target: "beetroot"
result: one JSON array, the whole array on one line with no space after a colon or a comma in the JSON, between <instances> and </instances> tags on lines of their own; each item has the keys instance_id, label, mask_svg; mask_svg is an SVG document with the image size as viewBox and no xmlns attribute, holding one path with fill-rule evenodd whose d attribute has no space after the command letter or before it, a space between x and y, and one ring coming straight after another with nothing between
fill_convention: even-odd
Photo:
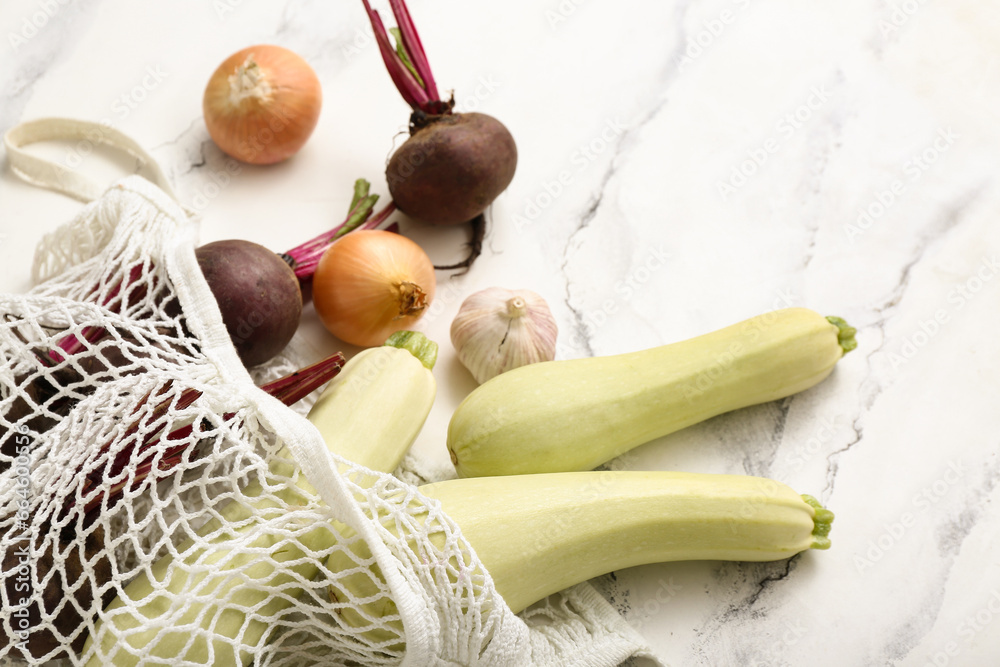
<instances>
[{"instance_id":1,"label":"beetroot","mask_svg":"<svg viewBox=\"0 0 1000 667\"><path fill-rule=\"evenodd\" d=\"M241 360L248 367L263 363L280 352L292 338L298 326L302 310L302 296L297 277L289 265L275 253L258 244L241 240L226 240L206 244L196 249L196 257L207 282L216 299L225 325Z\"/></svg>"},{"instance_id":2,"label":"beetroot","mask_svg":"<svg viewBox=\"0 0 1000 667\"><path fill-rule=\"evenodd\" d=\"M114 597L114 588L105 584L112 580L112 567L105 551L103 527L97 525L88 533L82 545L72 543L72 527L64 529L69 534L43 544L43 535L51 531L47 524L33 538L16 541L3 553L0 571L8 600L28 599L29 593L38 582L45 582L41 604L47 617L54 614L55 631L40 628L41 610L37 601L20 607L10 622L14 625L13 632L0 625L0 651L11 644L20 644L25 638L20 632L25 632L27 636L21 650L15 650L12 656L23 658L69 658L69 649L77 653L82 650L87 634L81 628L83 617L79 609L92 610L95 591L105 588L100 605L105 607ZM64 641L75 634L75 638L68 650ZM93 575L86 574L85 563L92 568Z\"/></svg>"},{"instance_id":3,"label":"beetroot","mask_svg":"<svg viewBox=\"0 0 1000 667\"><path fill-rule=\"evenodd\" d=\"M389 0L398 27L392 31L397 41L394 49L378 13L371 9L368 0L363 0L385 65L397 89L413 111L410 120L410 137L391 157L386 173L389 189L399 210L419 220L443 226L471 221L473 233L469 256L463 262L442 268L469 268L480 252L485 228L484 211L510 183L516 170L517 152L513 138L505 126L494 118L481 113L453 114L453 100L442 100L418 34L403 0Z\"/></svg>"},{"instance_id":4,"label":"beetroot","mask_svg":"<svg viewBox=\"0 0 1000 667\"><path fill-rule=\"evenodd\" d=\"M430 223L447 225L468 222L484 211L495 198L506 189L513 177L517 159L517 150L513 138L505 126L493 117L479 113L428 116L425 124L414 127L410 138L393 154L386 171L389 190L398 208L414 218Z\"/></svg>"}]
</instances>

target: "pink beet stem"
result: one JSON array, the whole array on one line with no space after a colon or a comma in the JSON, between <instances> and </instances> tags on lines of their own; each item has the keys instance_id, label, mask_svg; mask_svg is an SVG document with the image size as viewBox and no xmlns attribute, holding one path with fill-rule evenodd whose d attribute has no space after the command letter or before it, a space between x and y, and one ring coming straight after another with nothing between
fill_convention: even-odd
<instances>
[{"instance_id":1,"label":"pink beet stem","mask_svg":"<svg viewBox=\"0 0 1000 667\"><path fill-rule=\"evenodd\" d=\"M165 447L157 460L159 448L151 449L155 444L187 439L194 431L194 423L181 426L161 437L157 437L166 424L166 415L172 404L177 410L184 410L202 395L202 391L186 388L176 400L160 401L150 413L129 425L126 431L129 441L116 456L110 467L92 471L85 479L82 494L86 499L83 504L85 514L89 515L100 508L105 497L111 502L123 494L126 488L137 488L145 478L155 471L167 473L182 461L187 445L182 444ZM285 405L292 405L336 376L346 362L343 354L338 352L317 363L261 386L261 389L282 401ZM106 491L94 489L102 479L116 478L127 466L132 468L132 474L115 483ZM140 444L136 436L141 426L154 426ZM150 391L141 400L133 415L152 397ZM166 393L172 384L171 380L158 391L157 396ZM222 418L228 422L236 413L225 413ZM141 453L139 461L134 461L137 447Z\"/></svg>"},{"instance_id":2,"label":"pink beet stem","mask_svg":"<svg viewBox=\"0 0 1000 667\"><path fill-rule=\"evenodd\" d=\"M333 240L340 236L343 229L350 222L352 217L362 210L364 206L364 202L360 202L349 214L347 219L332 229L324 232L310 240L297 246L285 254L294 259L297 267L304 266L308 260L320 250L329 246Z\"/></svg>"},{"instance_id":3,"label":"pink beet stem","mask_svg":"<svg viewBox=\"0 0 1000 667\"><path fill-rule=\"evenodd\" d=\"M178 409L185 409L202 395L202 391L186 388L176 400L169 399L156 404L150 412L131 423L126 429L125 434L128 439L125 446L116 456L109 469L93 470L85 479L83 491L85 493L100 482L102 478L113 478L120 474L130 462L137 445L144 447L158 440L157 436L166 424L167 414L172 404ZM148 401L153 392L148 392L140 401L133 413L134 414ZM158 396L168 391L174 381L170 380L157 392ZM139 441L139 430L143 427L151 427L146 436ZM106 450L109 445L105 445L101 450Z\"/></svg>"},{"instance_id":4,"label":"pink beet stem","mask_svg":"<svg viewBox=\"0 0 1000 667\"><path fill-rule=\"evenodd\" d=\"M390 0L390 5L397 22L403 41L403 46L419 76L424 81L424 88L430 100L435 101L440 99L432 72L416 28L411 18L404 0Z\"/></svg>"},{"instance_id":5,"label":"pink beet stem","mask_svg":"<svg viewBox=\"0 0 1000 667\"><path fill-rule=\"evenodd\" d=\"M150 425L160 425L158 429L150 430L142 444L144 447L154 443L158 440L157 434L166 424L159 424L166 421L166 414L171 406L172 402L168 400L160 403L154 408L153 415L153 420ZM201 391L193 389L185 389L177 400L172 403L176 410L183 410L189 407L202 395Z\"/></svg>"},{"instance_id":6,"label":"pink beet stem","mask_svg":"<svg viewBox=\"0 0 1000 667\"><path fill-rule=\"evenodd\" d=\"M48 351L47 356L54 365L63 362L66 357L61 354L60 350L68 355L73 355L78 353L86 347L85 343L94 343L106 334L106 330L101 327L85 327L81 332L82 340L75 334L69 334L58 341L55 349ZM119 280L112 287L108 293L100 302L101 306L113 310L112 305L115 301L124 302L120 305L126 305L120 295L123 281ZM143 267L141 263L132 267L125 282L126 288L138 280ZM91 295L96 295L98 291L98 286L91 291Z\"/></svg>"},{"instance_id":7,"label":"pink beet stem","mask_svg":"<svg viewBox=\"0 0 1000 667\"><path fill-rule=\"evenodd\" d=\"M60 350L71 356L77 354L86 347L85 343L81 341L81 337L86 343L93 344L102 338L108 332L102 327L88 326L81 330L80 336L73 334L64 337L57 342L56 349L50 350L48 353L49 358L56 363L60 363L66 358L57 350Z\"/></svg>"},{"instance_id":8,"label":"pink beet stem","mask_svg":"<svg viewBox=\"0 0 1000 667\"><path fill-rule=\"evenodd\" d=\"M390 201L387 205L360 227L360 229L377 229L397 208L394 201Z\"/></svg>"},{"instance_id":9,"label":"pink beet stem","mask_svg":"<svg viewBox=\"0 0 1000 667\"><path fill-rule=\"evenodd\" d=\"M420 84L407 68L390 44L388 34L378 13L370 8L369 0L363 0L367 12L375 35L384 64L398 91L410 107L415 110L429 111L432 100L427 91Z\"/></svg>"},{"instance_id":10,"label":"pink beet stem","mask_svg":"<svg viewBox=\"0 0 1000 667\"><path fill-rule=\"evenodd\" d=\"M285 253L286 258L291 258L292 269L301 282L311 279L322 256L335 240L346 234L359 228L370 228L362 224L371 214L372 209L379 195L366 195L353 207L344 221L332 229L308 241Z\"/></svg>"},{"instance_id":11,"label":"pink beet stem","mask_svg":"<svg viewBox=\"0 0 1000 667\"><path fill-rule=\"evenodd\" d=\"M261 388L287 405L292 405L333 378L339 373L346 361L342 353L338 352L322 361L295 372L289 375L262 386Z\"/></svg>"},{"instance_id":12,"label":"pink beet stem","mask_svg":"<svg viewBox=\"0 0 1000 667\"><path fill-rule=\"evenodd\" d=\"M101 305L110 308L111 304L114 300L120 300L119 295L123 288L127 288L138 280L143 267L141 263L134 266L130 269L129 274L124 286L122 285L122 281L117 282L103 301Z\"/></svg>"}]
</instances>

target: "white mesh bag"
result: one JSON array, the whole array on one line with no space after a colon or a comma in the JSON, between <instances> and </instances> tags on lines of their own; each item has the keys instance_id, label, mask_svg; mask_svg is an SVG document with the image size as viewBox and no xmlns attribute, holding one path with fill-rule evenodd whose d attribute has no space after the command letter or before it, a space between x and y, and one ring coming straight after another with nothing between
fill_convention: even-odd
<instances>
[{"instance_id":1,"label":"white mesh bag","mask_svg":"<svg viewBox=\"0 0 1000 667\"><path fill-rule=\"evenodd\" d=\"M454 524L410 482L426 481L411 469L394 476L367 471L329 453L316 427L253 384L297 366L295 340L283 356L248 374L237 357L195 259L197 225L176 202L162 173L137 143L109 128L78 121L44 119L17 126L4 137L11 166L24 180L90 201L77 217L41 242L34 261L37 286L25 295L0 294L0 552L3 556L0 608L0 663L60 661L72 665L256 664L263 665L616 665L631 655L647 655L641 640L589 585L580 585L515 616L496 593L490 578ZM147 163L157 184L133 175L102 192L85 178L23 151L33 141L81 138L116 146ZM156 581L139 598L129 584L136 580Z\"/></svg>"}]
</instances>

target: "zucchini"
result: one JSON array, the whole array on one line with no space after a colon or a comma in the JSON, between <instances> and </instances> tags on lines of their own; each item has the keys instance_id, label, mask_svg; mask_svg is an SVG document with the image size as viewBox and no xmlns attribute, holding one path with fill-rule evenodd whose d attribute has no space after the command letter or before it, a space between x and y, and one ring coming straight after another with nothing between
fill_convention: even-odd
<instances>
[{"instance_id":1,"label":"zucchini","mask_svg":"<svg viewBox=\"0 0 1000 667\"><path fill-rule=\"evenodd\" d=\"M839 318L826 318L808 309L795 308L771 312L696 338L648 350L614 356L536 363L503 373L475 389L457 408L448 427L447 447L460 477L468 477L590 470L632 448L717 415L743 407L779 399L811 387L829 375L839 358L855 347L854 330Z\"/></svg>"},{"instance_id":2,"label":"zucchini","mask_svg":"<svg viewBox=\"0 0 1000 667\"><path fill-rule=\"evenodd\" d=\"M308 557L305 547L314 552L331 548L337 538L329 526L321 525L298 538L298 544L272 534L253 535L260 522L252 520L253 514L307 503L316 491L300 473L295 484L269 490L281 503L260 496L264 488L258 480L241 490L247 501L229 503L197 533L211 542L211 547L196 547L191 539L176 548L185 567L176 567L169 552L149 568L127 585L123 593L129 600L144 600L137 615L115 611L126 604L121 597L111 603L84 647L85 652L98 637L104 657L115 651L112 664L120 667L138 664L138 654L186 664L238 665L247 663L273 625L245 615L252 608L257 617L274 617L303 592L294 582L313 579L320 565ZM318 427L331 451L371 469L392 473L420 431L433 403L436 387L431 371L438 347L420 334L401 332L391 337L385 346L366 350L353 357L330 383L307 417ZM295 472L291 453L284 450L268 469L275 478L292 478ZM165 632L163 625L193 624L205 629L194 636L188 631ZM236 662L231 640L240 637L240 662ZM95 654L86 665L93 667L108 664ZM247 579L266 592L240 586ZM128 644L135 653L115 648L117 644ZM285 484L282 479L273 479L268 486ZM258 550L233 554L233 548ZM191 600L196 595L210 601Z\"/></svg>"},{"instance_id":3,"label":"zucchini","mask_svg":"<svg viewBox=\"0 0 1000 667\"><path fill-rule=\"evenodd\" d=\"M439 506L457 525L493 581L497 592L515 613L549 595L602 574L636 565L686 560L767 561L784 559L810 549L828 549L833 514L810 496L800 496L783 483L752 476L668 472L596 471L448 480L419 487L420 492ZM342 610L342 618L357 627L372 627L380 616L398 627L398 615L390 600L382 598L376 603ZM331 597L338 599L371 599L379 590L368 576L352 575L331 582ZM332 572L345 572L371 557L364 542L355 542L352 558L335 551L326 564ZM467 563L438 563L454 584L456 575L466 582L478 579ZM430 538L441 549L447 539L445 531L433 530ZM392 635L384 630L369 630L382 641Z\"/></svg>"}]
</instances>

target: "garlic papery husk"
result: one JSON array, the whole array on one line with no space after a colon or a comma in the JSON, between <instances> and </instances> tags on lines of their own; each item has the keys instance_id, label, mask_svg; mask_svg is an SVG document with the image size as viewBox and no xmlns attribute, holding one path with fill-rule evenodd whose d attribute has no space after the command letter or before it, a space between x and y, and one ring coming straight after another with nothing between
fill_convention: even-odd
<instances>
[{"instance_id":1,"label":"garlic papery husk","mask_svg":"<svg viewBox=\"0 0 1000 667\"><path fill-rule=\"evenodd\" d=\"M555 357L557 325L544 299L532 291L489 288L469 296L463 303L451 326L451 338L459 359L480 384L508 370L540 361L551 361Z\"/></svg>"}]
</instances>

